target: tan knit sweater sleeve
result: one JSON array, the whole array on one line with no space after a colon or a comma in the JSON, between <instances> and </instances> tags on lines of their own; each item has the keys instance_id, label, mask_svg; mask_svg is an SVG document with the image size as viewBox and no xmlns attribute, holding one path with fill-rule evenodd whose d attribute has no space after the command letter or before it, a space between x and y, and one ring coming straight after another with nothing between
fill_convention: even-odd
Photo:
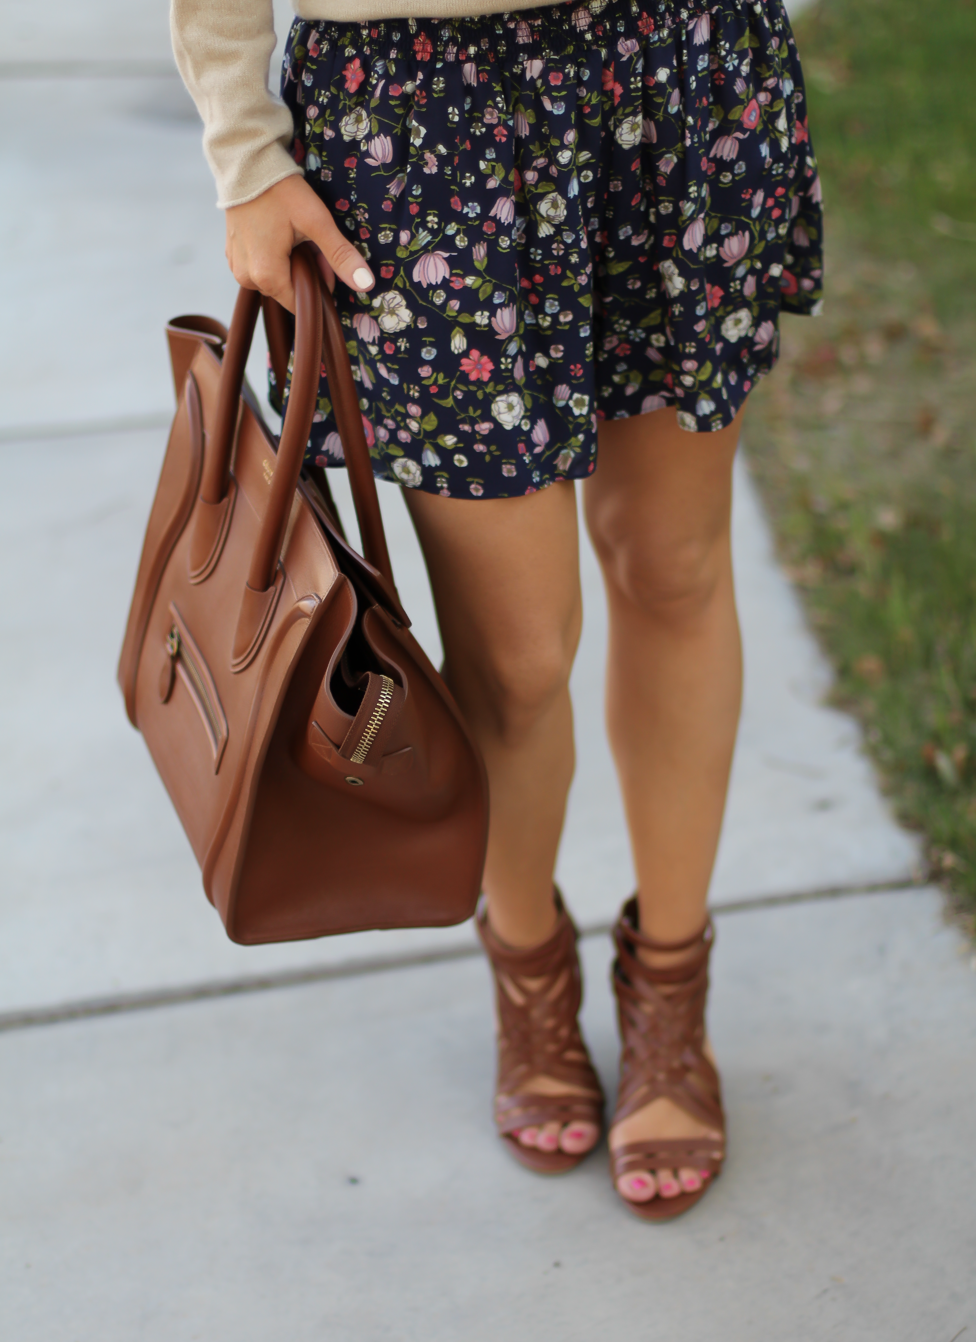
<instances>
[{"instance_id":1,"label":"tan knit sweater sleeve","mask_svg":"<svg viewBox=\"0 0 976 1342\"><path fill-rule=\"evenodd\" d=\"M280 180L301 171L287 148L293 133L291 115L282 102L268 90L269 63L276 42L272 0L171 0L170 20L173 46L178 68L204 122L203 150L217 182L218 204L224 208L250 201Z\"/></svg>"},{"instance_id":2,"label":"tan knit sweater sleeve","mask_svg":"<svg viewBox=\"0 0 976 1342\"><path fill-rule=\"evenodd\" d=\"M293 133L290 112L268 89L269 62L276 43L272 0L171 0L171 34L178 68L204 122L204 150L217 182L219 206L225 208L250 201L280 180L301 171L287 149ZM452 18L500 12L513 6L514 0L295 0L296 12L305 19L357 24L376 19L407 21L410 16ZM521 0L519 8L536 8L553 0Z\"/></svg>"}]
</instances>

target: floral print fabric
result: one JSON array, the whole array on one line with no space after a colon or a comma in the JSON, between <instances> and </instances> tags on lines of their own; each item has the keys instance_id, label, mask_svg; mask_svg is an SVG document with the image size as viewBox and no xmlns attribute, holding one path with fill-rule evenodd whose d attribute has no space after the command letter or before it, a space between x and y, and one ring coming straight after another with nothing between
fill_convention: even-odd
<instances>
[{"instance_id":1,"label":"floral print fabric","mask_svg":"<svg viewBox=\"0 0 976 1342\"><path fill-rule=\"evenodd\" d=\"M780 309L811 314L820 301L822 276L820 193L797 54L782 0L728 0L691 6L652 0L572 0L543 8L449 20L415 19L354 24L296 21L287 47L282 87L296 126L294 151L305 175L370 263L378 282L369 295L337 290L376 474L405 485L457 497L506 497L594 471L598 420L676 406L681 428L702 433L728 426L753 385L776 361ZM341 463L342 453L324 381L308 454L322 466Z\"/></svg>"}]
</instances>

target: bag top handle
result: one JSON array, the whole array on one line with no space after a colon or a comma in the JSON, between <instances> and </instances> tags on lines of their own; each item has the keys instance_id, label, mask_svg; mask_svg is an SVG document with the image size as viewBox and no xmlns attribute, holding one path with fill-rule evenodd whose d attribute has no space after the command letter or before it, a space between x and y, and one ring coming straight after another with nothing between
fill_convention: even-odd
<instances>
[{"instance_id":1,"label":"bag top handle","mask_svg":"<svg viewBox=\"0 0 976 1342\"><path fill-rule=\"evenodd\" d=\"M295 348L291 387L267 507L249 569L248 586L257 593L273 587L294 493L298 482L315 411L321 368L324 364L339 435L342 443L365 557L397 599L392 569L356 388L352 376L344 333L332 294L322 278L312 244L302 243L292 252L292 277L296 295ZM245 367L262 299L257 291L240 288L223 357L217 410L199 496L213 506L227 497ZM276 376L281 366L283 322L273 319L269 326L269 341L273 330ZM265 301L265 312L278 305Z\"/></svg>"}]
</instances>

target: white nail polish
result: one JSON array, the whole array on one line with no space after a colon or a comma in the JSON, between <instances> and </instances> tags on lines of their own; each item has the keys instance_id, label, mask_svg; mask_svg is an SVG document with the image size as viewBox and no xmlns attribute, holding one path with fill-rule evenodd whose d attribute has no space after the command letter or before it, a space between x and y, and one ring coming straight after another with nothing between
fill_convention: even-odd
<instances>
[{"instance_id":1,"label":"white nail polish","mask_svg":"<svg viewBox=\"0 0 976 1342\"><path fill-rule=\"evenodd\" d=\"M365 267L358 267L353 274L353 286L358 291L363 291L369 288L373 281L373 277L369 269Z\"/></svg>"}]
</instances>

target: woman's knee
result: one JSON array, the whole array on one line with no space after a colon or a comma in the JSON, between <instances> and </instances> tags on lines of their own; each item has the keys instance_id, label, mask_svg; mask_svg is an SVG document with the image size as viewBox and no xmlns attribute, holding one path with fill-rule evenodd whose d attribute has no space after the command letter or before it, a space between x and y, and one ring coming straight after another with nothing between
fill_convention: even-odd
<instances>
[{"instance_id":1,"label":"woman's knee","mask_svg":"<svg viewBox=\"0 0 976 1342\"><path fill-rule=\"evenodd\" d=\"M650 519L632 516L625 509L622 514L591 520L591 535L607 581L620 598L650 617L676 627L694 626L707 614L730 570L730 550L727 520L696 528L653 523Z\"/></svg>"},{"instance_id":2,"label":"woman's knee","mask_svg":"<svg viewBox=\"0 0 976 1342\"><path fill-rule=\"evenodd\" d=\"M526 630L526 638L497 638L478 658L465 677L467 692L460 695L468 715L478 717L496 737L508 745L517 745L550 710L567 690L580 632L579 620L573 619L565 629Z\"/></svg>"}]
</instances>

